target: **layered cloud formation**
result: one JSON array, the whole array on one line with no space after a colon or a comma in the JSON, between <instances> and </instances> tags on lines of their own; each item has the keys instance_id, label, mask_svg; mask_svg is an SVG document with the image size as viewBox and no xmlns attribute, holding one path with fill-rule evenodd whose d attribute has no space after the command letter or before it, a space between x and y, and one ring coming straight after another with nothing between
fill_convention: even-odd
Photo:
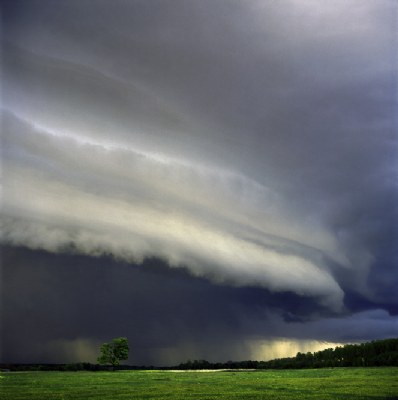
<instances>
[{"instance_id":1,"label":"layered cloud formation","mask_svg":"<svg viewBox=\"0 0 398 400\"><path fill-rule=\"evenodd\" d=\"M196 275L207 276L216 281L239 285L258 285L278 291L293 291L299 294L321 296L330 305L337 307L341 305L342 291L327 269L327 257L333 258L337 246L333 237L315 224L301 224L297 217L289 212L280 195L240 174L206 165L197 165L155 154L140 152L124 146L99 144L84 138L72 138L36 130L6 114L3 119L4 134L5 194L3 203L6 216L4 220L4 234L9 243L55 251L71 246L79 252L90 255L109 254L135 262L141 262L145 257L156 256L163 258L172 266L185 266ZM339 261L336 253L335 262ZM310 235L317 236L311 240Z\"/></svg>"},{"instance_id":2,"label":"layered cloud formation","mask_svg":"<svg viewBox=\"0 0 398 400\"><path fill-rule=\"evenodd\" d=\"M146 258L156 257L171 267L184 267L194 276L222 286L262 288L278 296L288 293L335 313L363 310L363 304L395 313L397 305L394 290L397 284L397 192L396 79L396 4L391 1L337 1L330 5L312 1L167 1L101 1L7 1L3 13L2 76L2 242L9 246L19 246L60 254L81 254L92 257L108 255L133 264L142 264Z\"/></svg>"}]
</instances>

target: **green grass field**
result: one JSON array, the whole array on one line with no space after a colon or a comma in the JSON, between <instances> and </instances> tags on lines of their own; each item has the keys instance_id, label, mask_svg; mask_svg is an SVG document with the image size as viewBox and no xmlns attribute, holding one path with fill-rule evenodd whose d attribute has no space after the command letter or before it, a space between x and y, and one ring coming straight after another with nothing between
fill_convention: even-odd
<instances>
[{"instance_id":1,"label":"green grass field","mask_svg":"<svg viewBox=\"0 0 398 400\"><path fill-rule=\"evenodd\" d=\"M21 399L38 400L69 399L78 400L100 399L104 400L123 399L193 399L315 399L398 399L398 368L389 368L344 368L309 370L286 370L201 372L143 371L89 372L6 372L0 374L0 399L5 400L17 400Z\"/></svg>"}]
</instances>

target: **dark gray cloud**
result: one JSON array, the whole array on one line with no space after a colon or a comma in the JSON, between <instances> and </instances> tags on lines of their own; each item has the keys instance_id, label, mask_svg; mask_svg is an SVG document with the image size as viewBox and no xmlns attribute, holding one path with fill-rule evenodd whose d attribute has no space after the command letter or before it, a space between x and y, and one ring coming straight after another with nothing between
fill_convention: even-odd
<instances>
[{"instance_id":1,"label":"dark gray cloud","mask_svg":"<svg viewBox=\"0 0 398 400\"><path fill-rule=\"evenodd\" d=\"M388 337L393 336L397 326L397 319L380 310L376 304L370 305L372 310L337 317L310 300L290 293L273 294L265 289L234 288L212 284L206 280L194 278L184 270L168 269L164 262L154 259L147 259L142 266L114 261L112 257L92 257L64 254L59 255L13 247L3 247L3 303L2 318L5 328L3 338L3 360L25 362L55 362L85 360L95 361L100 343L123 332L128 336L132 349L130 362L137 364L176 363L191 358L205 358L213 361L259 357L270 358L276 347L294 343L298 346L320 347L324 343L338 343ZM302 347L293 347L297 352Z\"/></svg>"},{"instance_id":2,"label":"dark gray cloud","mask_svg":"<svg viewBox=\"0 0 398 400\"><path fill-rule=\"evenodd\" d=\"M2 242L8 246L3 268L13 277L5 281L4 290L13 301L12 284L41 271L36 261L28 270L29 259L44 259L58 265L53 277L46 266L41 273L53 281L68 273L65 253L72 250L93 267L74 269L68 285L103 279L93 265L103 265L103 255L116 257L107 273L115 291L104 300L116 325L121 327L127 311L114 312L124 298L147 333L138 360L167 362L190 354L244 356L265 345L262 340L292 339L337 341L366 339L366 326L375 338L390 335L396 325L397 301L397 140L396 3L388 0L338 1L329 5L310 0L262 1L64 1L16 1L3 2L2 85ZM79 293L73 306L63 299L57 305L62 311L56 325L73 319L67 335L51 328L48 335L38 330L37 343L47 343L45 358L57 353L91 356L99 341L112 333L82 317L69 315L85 297ZM196 309L197 327L183 307L171 318L174 298L166 294L168 310L162 310L162 303L149 301L152 291L181 290L179 301ZM160 287L146 258L160 259L166 284ZM35 296L34 309L43 322L56 318L55 309L42 308ZM36 281L26 296L42 295L45 301L55 294ZM211 301L202 306L191 293L201 287ZM169 316L152 329L151 312ZM386 322L378 333L372 328L375 314ZM210 326L205 340L195 334L199 326ZM11 303L15 309L15 318L24 313L22 305ZM293 338L285 333L287 324L295 327ZM139 341L130 322L124 328ZM169 342L159 326L172 333ZM227 344L216 354L223 336ZM9 343L10 329L5 329L5 343ZM184 276L186 286L175 288ZM143 304L141 313L132 304Z\"/></svg>"}]
</instances>

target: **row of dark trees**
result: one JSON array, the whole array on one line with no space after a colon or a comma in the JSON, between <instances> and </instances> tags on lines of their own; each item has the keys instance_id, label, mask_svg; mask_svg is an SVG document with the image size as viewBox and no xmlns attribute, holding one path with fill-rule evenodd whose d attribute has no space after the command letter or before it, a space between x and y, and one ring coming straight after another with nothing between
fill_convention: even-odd
<instances>
[{"instance_id":1,"label":"row of dark trees","mask_svg":"<svg viewBox=\"0 0 398 400\"><path fill-rule=\"evenodd\" d=\"M211 369L226 369L230 370L245 369L289 369L312 368L337 367L357 367L386 366L398 366L398 338L363 343L356 345L347 345L328 349L312 353L298 353L295 357L276 359L268 361L251 361L253 360L235 362L231 361L224 363L212 363L205 360L200 360L188 361L177 366L170 367L136 366L118 365L116 369L175 369L188 370ZM0 369L17 371L18 370L46 370L71 371L86 370L93 371L108 370L109 366L87 363L78 363L74 364L0 364ZM107 354L107 351L103 351L102 354Z\"/></svg>"},{"instance_id":2,"label":"row of dark trees","mask_svg":"<svg viewBox=\"0 0 398 400\"><path fill-rule=\"evenodd\" d=\"M116 369L119 370L134 370L157 369L153 366L139 366L119 365L115 366L95 364L86 362L78 362L80 363L58 364L12 364L4 363L0 364L0 371L70 371L112 371Z\"/></svg>"},{"instance_id":3,"label":"row of dark trees","mask_svg":"<svg viewBox=\"0 0 398 400\"><path fill-rule=\"evenodd\" d=\"M356 345L348 345L331 348L316 352L298 353L295 357L276 359L268 361L250 361L219 363L210 363L204 360L189 361L178 366L179 369L288 369L311 368L336 367L382 366L398 366L398 338L368 342Z\"/></svg>"},{"instance_id":4,"label":"row of dark trees","mask_svg":"<svg viewBox=\"0 0 398 400\"><path fill-rule=\"evenodd\" d=\"M348 345L336 347L313 353L298 353L294 359L293 363L293 367L298 368L315 368L328 367L375 366L398 366L398 339L388 339L386 340L376 341L354 345ZM268 363L271 365L278 360L273 360Z\"/></svg>"}]
</instances>

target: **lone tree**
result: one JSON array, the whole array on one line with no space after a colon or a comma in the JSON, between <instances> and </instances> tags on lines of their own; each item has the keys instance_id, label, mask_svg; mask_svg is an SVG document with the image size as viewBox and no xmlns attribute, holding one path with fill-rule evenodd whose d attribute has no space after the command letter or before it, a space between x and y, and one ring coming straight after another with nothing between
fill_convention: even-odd
<instances>
[{"instance_id":1,"label":"lone tree","mask_svg":"<svg viewBox=\"0 0 398 400\"><path fill-rule=\"evenodd\" d=\"M118 365L119 365L121 360L127 360L128 358L129 348L128 341L126 337L120 337L112 340L111 342L102 344L100 349L101 353L97 360L99 364L110 364L113 368Z\"/></svg>"}]
</instances>

